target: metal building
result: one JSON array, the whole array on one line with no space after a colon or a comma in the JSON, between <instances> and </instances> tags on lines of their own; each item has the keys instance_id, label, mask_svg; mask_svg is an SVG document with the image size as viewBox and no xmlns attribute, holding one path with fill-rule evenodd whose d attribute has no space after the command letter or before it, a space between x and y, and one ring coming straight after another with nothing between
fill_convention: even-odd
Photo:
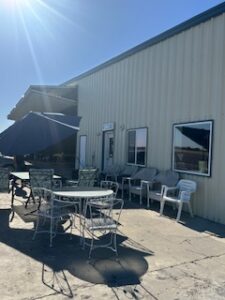
<instances>
[{"instance_id":1,"label":"metal building","mask_svg":"<svg viewBox=\"0 0 225 300\"><path fill-rule=\"evenodd\" d=\"M177 26L93 69L63 84L68 87L76 86L78 90L78 113L82 118L78 140L78 153L81 165L94 165L101 169L111 163L123 164L128 163L143 166L154 166L160 170L173 169L180 171L181 177L195 180L198 185L198 190L194 198L193 205L195 214L218 222L225 223L225 98L225 4L223 3Z\"/></svg>"}]
</instances>

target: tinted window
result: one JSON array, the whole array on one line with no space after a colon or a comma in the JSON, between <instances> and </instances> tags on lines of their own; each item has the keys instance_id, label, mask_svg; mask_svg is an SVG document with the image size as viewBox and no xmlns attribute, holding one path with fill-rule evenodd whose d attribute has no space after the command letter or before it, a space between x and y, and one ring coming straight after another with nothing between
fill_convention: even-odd
<instances>
[{"instance_id":1,"label":"tinted window","mask_svg":"<svg viewBox=\"0 0 225 300\"><path fill-rule=\"evenodd\" d=\"M139 129L129 130L128 133L128 163L133 164L141 165L145 165L146 161L146 155L147 135L147 128L141 128Z\"/></svg>"},{"instance_id":2,"label":"tinted window","mask_svg":"<svg viewBox=\"0 0 225 300\"><path fill-rule=\"evenodd\" d=\"M212 121L208 121L206 122L200 122L184 124L174 125L173 140L173 169L179 171L204 175L209 176L210 174L211 145L212 127Z\"/></svg>"}]
</instances>

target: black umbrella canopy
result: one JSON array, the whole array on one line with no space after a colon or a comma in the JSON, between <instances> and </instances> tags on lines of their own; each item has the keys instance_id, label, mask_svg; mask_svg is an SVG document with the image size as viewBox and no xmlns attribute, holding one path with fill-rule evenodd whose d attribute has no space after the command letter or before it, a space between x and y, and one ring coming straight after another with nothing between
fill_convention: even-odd
<instances>
[{"instance_id":1,"label":"black umbrella canopy","mask_svg":"<svg viewBox=\"0 0 225 300\"><path fill-rule=\"evenodd\" d=\"M79 129L79 123L81 118L76 116L72 116L60 114L32 112L31 112L24 117L16 122L0 134L0 152L4 155L22 155L29 154L41 151L52 145L56 144L61 141L76 133Z\"/></svg>"}]
</instances>

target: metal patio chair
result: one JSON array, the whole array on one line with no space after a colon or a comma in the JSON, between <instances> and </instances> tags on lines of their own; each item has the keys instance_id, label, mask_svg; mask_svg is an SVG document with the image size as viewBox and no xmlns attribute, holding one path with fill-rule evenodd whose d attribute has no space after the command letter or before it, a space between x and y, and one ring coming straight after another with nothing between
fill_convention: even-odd
<instances>
[{"instance_id":1,"label":"metal patio chair","mask_svg":"<svg viewBox=\"0 0 225 300\"><path fill-rule=\"evenodd\" d=\"M50 243L49 241L49 246L52 247L53 238L58 234L63 234L67 233L66 230L62 229L62 223L69 221L69 225L66 229L70 228L70 235L72 232L73 224L75 227L75 216L78 210L78 202L62 200L55 197L51 190L44 188L34 188L33 191L38 194L41 199L41 203L40 207L35 214L37 218L34 235L33 236L33 241L38 233L49 233ZM48 222L47 226L46 226L45 222ZM61 226L61 230L59 230L60 224ZM43 221L41 225L41 220Z\"/></svg>"},{"instance_id":2,"label":"metal patio chair","mask_svg":"<svg viewBox=\"0 0 225 300\"><path fill-rule=\"evenodd\" d=\"M28 203L29 203L31 198L32 198L35 203L36 196L37 197L39 197L38 193L39 189L37 188L45 188L51 190L52 190L53 186L53 180L54 170L52 169L37 169L31 168L29 171L29 180L30 194L26 202L25 207L27 207ZM41 203L39 200L39 204Z\"/></svg>"},{"instance_id":3,"label":"metal patio chair","mask_svg":"<svg viewBox=\"0 0 225 300\"><path fill-rule=\"evenodd\" d=\"M113 194L115 198L116 198L119 187L119 184L117 182L105 180L102 180L100 183L100 187L103 188L105 188L113 190L114 194Z\"/></svg>"},{"instance_id":4,"label":"metal patio chair","mask_svg":"<svg viewBox=\"0 0 225 300\"><path fill-rule=\"evenodd\" d=\"M93 199L88 201L86 205L86 211L85 218L83 224L83 231L87 233L91 239L90 243L85 237L83 233L83 249L87 244L90 248L89 253L89 259L91 258L91 254L94 249L99 248L108 248L115 252L118 257L116 236L117 234L117 229L119 224L119 220L123 206L123 200L110 197L107 198ZM104 242L103 237L108 235L109 241Z\"/></svg>"},{"instance_id":5,"label":"metal patio chair","mask_svg":"<svg viewBox=\"0 0 225 300\"><path fill-rule=\"evenodd\" d=\"M88 187L93 187L95 184L97 180L97 176L98 170L97 168L86 168L84 169L80 169L78 175L78 180L68 180L66 181L66 185L73 186Z\"/></svg>"},{"instance_id":6,"label":"metal patio chair","mask_svg":"<svg viewBox=\"0 0 225 300\"><path fill-rule=\"evenodd\" d=\"M1 166L0 171L0 192L9 192L9 170L6 168L2 168Z\"/></svg>"},{"instance_id":7,"label":"metal patio chair","mask_svg":"<svg viewBox=\"0 0 225 300\"><path fill-rule=\"evenodd\" d=\"M177 187L168 187L164 185L162 186L161 197L160 215L163 215L163 213L165 202L170 202L177 205L178 207L178 211L176 221L179 222L182 210L183 204L187 204L191 216L193 217L193 215L190 201L191 199L192 194L196 191L197 187L197 185L195 181L183 179L181 180L180 180L176 186Z\"/></svg>"}]
</instances>

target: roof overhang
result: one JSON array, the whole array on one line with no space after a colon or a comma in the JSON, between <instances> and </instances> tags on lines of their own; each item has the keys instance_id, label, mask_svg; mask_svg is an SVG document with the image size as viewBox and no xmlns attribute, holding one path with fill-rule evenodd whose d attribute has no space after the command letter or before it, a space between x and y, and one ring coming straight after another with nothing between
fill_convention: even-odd
<instances>
[{"instance_id":1,"label":"roof overhang","mask_svg":"<svg viewBox=\"0 0 225 300\"><path fill-rule=\"evenodd\" d=\"M51 86L35 85L31 85L28 89L23 96L16 105L11 111L8 116L8 119L13 120L19 120L24 116L31 111L47 112L56 113L72 114L77 115L77 86L73 87Z\"/></svg>"}]
</instances>

